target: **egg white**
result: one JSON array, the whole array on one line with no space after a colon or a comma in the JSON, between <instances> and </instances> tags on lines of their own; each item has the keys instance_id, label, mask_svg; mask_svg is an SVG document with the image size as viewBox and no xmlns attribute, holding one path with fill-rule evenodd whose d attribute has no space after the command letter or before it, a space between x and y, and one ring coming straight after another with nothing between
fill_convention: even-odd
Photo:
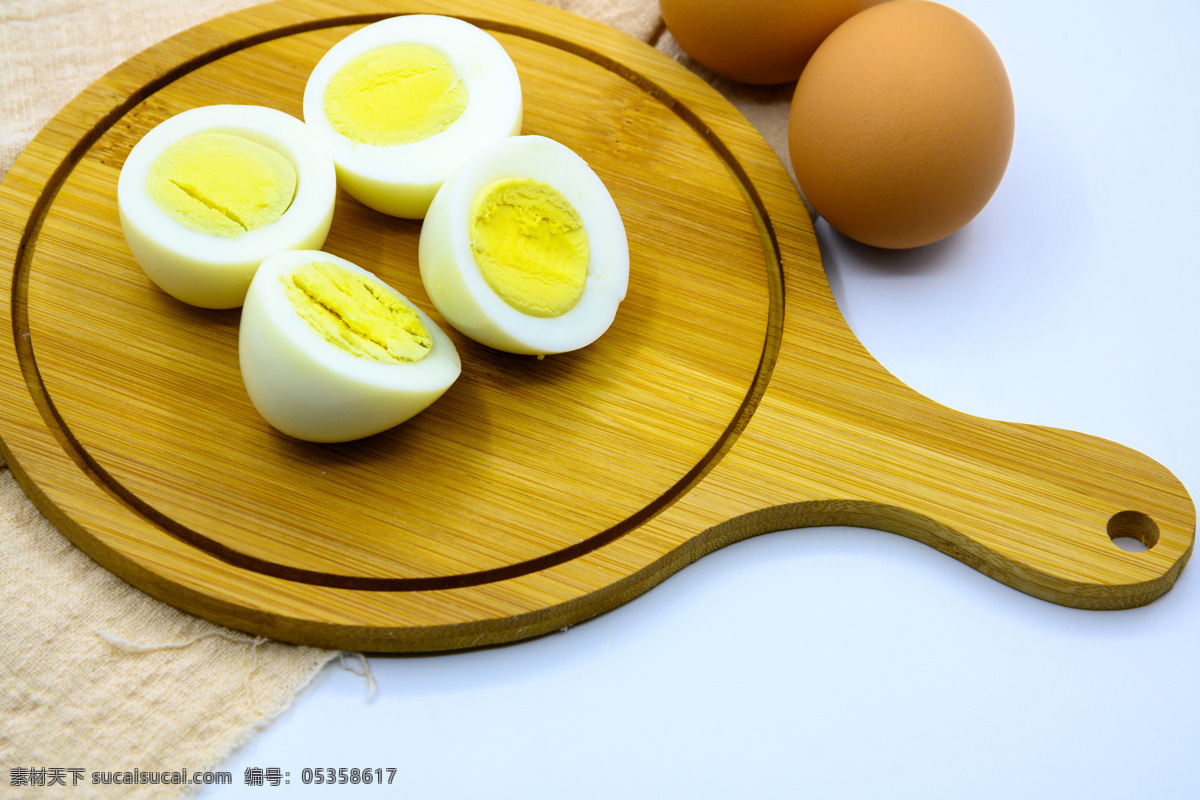
<instances>
[{"instance_id":1,"label":"egg white","mask_svg":"<svg viewBox=\"0 0 1200 800\"><path fill-rule=\"evenodd\" d=\"M421 228L418 258L422 281L433 304L450 325L476 341L493 348L513 353L542 355L572 351L592 343L610 327L628 288L629 254L625 229L619 212L604 183L580 156L564 145L546 137L529 135L498 140L471 156L437 193ZM573 308L558 317L531 317L512 307L490 288L475 262L470 236L471 208L476 194L493 181L505 178L527 178L551 185L575 206L586 231L589 245L588 273L582 296Z\"/></svg>"},{"instance_id":2,"label":"egg white","mask_svg":"<svg viewBox=\"0 0 1200 800\"><path fill-rule=\"evenodd\" d=\"M326 146L298 119L273 108L245 105L213 105L186 110L160 123L135 144L125 161L118 179L117 195L120 223L131 254L148 277L160 288L182 302L206 308L233 308L241 305L256 269L265 258L279 251L298 248L317 249L323 245L331 225L336 197L336 170ZM151 199L145 186L152 164L165 149L181 139L204 132L217 132L240 136L276 150L290 160L297 173L296 195L286 212L275 222L232 238L196 231L178 222Z\"/></svg>"},{"instance_id":3,"label":"egg white","mask_svg":"<svg viewBox=\"0 0 1200 800\"><path fill-rule=\"evenodd\" d=\"M523 115L522 91L516 67L502 45L486 31L458 18L417 14L389 18L360 29L334 45L317 63L306 84L303 102L304 120L326 141L336 164L339 184L356 200L387 215L413 219L422 219L437 189L465 158L490 141L520 133ZM467 105L460 117L444 130L426 139L406 144L382 146L360 143L337 132L325 116L324 92L333 75L357 56L384 45L428 45L446 58L467 92Z\"/></svg>"},{"instance_id":4,"label":"egg white","mask_svg":"<svg viewBox=\"0 0 1200 800\"><path fill-rule=\"evenodd\" d=\"M343 442L375 434L408 420L434 402L454 383L461 373L461 361L452 341L428 316L393 288L387 289L415 311L433 339L431 351L417 363L386 364L352 354L327 341L293 309L281 278L292 270L315 261L335 264L344 269L378 279L372 273L345 259L320 251L285 251L267 258L254 277L242 310L239 333L239 359L243 381L251 401L263 418L280 432L299 439L317 442Z\"/></svg>"}]
</instances>

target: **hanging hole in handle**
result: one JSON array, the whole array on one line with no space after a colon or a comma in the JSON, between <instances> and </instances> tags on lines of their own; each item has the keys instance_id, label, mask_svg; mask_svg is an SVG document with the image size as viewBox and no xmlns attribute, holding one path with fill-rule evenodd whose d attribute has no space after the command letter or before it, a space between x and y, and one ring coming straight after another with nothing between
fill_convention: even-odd
<instances>
[{"instance_id":1,"label":"hanging hole in handle","mask_svg":"<svg viewBox=\"0 0 1200 800\"><path fill-rule=\"evenodd\" d=\"M1129 552L1142 552L1153 548L1159 539L1159 528L1152 518L1142 512L1127 510L1113 515L1108 522L1107 527L1108 535L1117 546Z\"/></svg>"}]
</instances>

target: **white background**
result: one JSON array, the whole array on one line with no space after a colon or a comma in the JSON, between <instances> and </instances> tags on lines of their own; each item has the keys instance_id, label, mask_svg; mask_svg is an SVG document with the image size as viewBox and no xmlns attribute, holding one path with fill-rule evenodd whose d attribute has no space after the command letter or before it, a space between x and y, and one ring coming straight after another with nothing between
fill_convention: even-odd
<instances>
[{"instance_id":1,"label":"white background","mask_svg":"<svg viewBox=\"0 0 1200 800\"><path fill-rule=\"evenodd\" d=\"M708 556L626 606L563 632L513 646L445 655L368 658L377 690L335 661L288 712L227 761L237 786L203 792L202 797L609 798L1044 798L1200 797L1200 576L1186 568L1173 591L1144 609L1093 613L1056 606L1010 589L917 542L870 530L827 528L769 534ZM1068 428L1120 441L1163 463L1200 497L1200 277L1194 243L1200 209L1200 5L1191 0L1122 2L950 0L990 36L1008 67L1016 103L1016 140L1007 174L992 202L966 229L940 244L897 254L862 248L817 225L829 280L850 325L877 359L917 391L971 414ZM299 786L303 767L396 767L392 788L360 785L325 791ZM291 774L287 788L241 786L246 767L277 767Z\"/></svg>"}]
</instances>

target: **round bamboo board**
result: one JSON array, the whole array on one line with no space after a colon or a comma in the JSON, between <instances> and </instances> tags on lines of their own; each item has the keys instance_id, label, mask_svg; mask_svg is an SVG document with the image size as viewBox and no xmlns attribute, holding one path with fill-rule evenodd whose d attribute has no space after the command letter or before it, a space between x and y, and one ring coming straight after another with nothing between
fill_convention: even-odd
<instances>
[{"instance_id":1,"label":"round bamboo board","mask_svg":"<svg viewBox=\"0 0 1200 800\"><path fill-rule=\"evenodd\" d=\"M605 27L540 4L495 0L330 2L282 0L209 22L153 47L104 77L68 105L22 154L0 188L0 256L8 288L0 353L3 455L26 492L65 535L107 569L168 603L237 629L292 642L369 651L437 650L512 641L563 627L623 603L714 548L767 531L815 525L863 525L919 539L1024 592L1081 608L1119 608L1147 603L1170 588L1191 552L1196 512L1184 487L1158 463L1118 445L1072 432L977 419L949 410L911 391L877 364L850 333L829 291L809 217L788 174L756 131L711 87L653 49ZM439 402L401 427L359 442L317 446L280 436L256 414L242 387L237 358L238 311L210 311L179 304L150 284L128 253L117 218L115 183L129 148L156 123L190 107L219 103L255 103L299 115L304 81L324 51L356 28L397 13L452 13L492 32L514 58L525 92L525 131L556 138L583 156L608 186L626 223L631 255L630 292L608 334L583 351L540 359L493 352L451 332L464 361L463 376ZM432 313L415 265L419 223L384 217L341 195L325 249L361 264ZM1112 543L1118 535L1142 539L1150 548L1131 554Z\"/></svg>"}]
</instances>

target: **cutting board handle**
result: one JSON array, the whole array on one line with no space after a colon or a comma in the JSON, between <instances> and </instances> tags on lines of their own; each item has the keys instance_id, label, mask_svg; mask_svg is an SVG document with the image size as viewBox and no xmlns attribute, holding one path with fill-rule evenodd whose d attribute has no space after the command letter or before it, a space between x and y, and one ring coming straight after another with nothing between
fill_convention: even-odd
<instances>
[{"instance_id":1,"label":"cutting board handle","mask_svg":"<svg viewBox=\"0 0 1200 800\"><path fill-rule=\"evenodd\" d=\"M1066 430L982 419L941 407L896 380L878 366L832 380L815 361L792 360L778 371L757 413L710 478L726 497L731 489L759 508L712 530L717 537L739 538L769 530L824 525L845 525L889 531L922 541L1006 584L1037 597L1077 608L1112 609L1145 605L1170 589L1192 552L1196 525L1195 507L1186 489L1165 467L1141 453L1111 441ZM1135 539L1142 547L1120 547L1117 540Z\"/></svg>"}]
</instances>

